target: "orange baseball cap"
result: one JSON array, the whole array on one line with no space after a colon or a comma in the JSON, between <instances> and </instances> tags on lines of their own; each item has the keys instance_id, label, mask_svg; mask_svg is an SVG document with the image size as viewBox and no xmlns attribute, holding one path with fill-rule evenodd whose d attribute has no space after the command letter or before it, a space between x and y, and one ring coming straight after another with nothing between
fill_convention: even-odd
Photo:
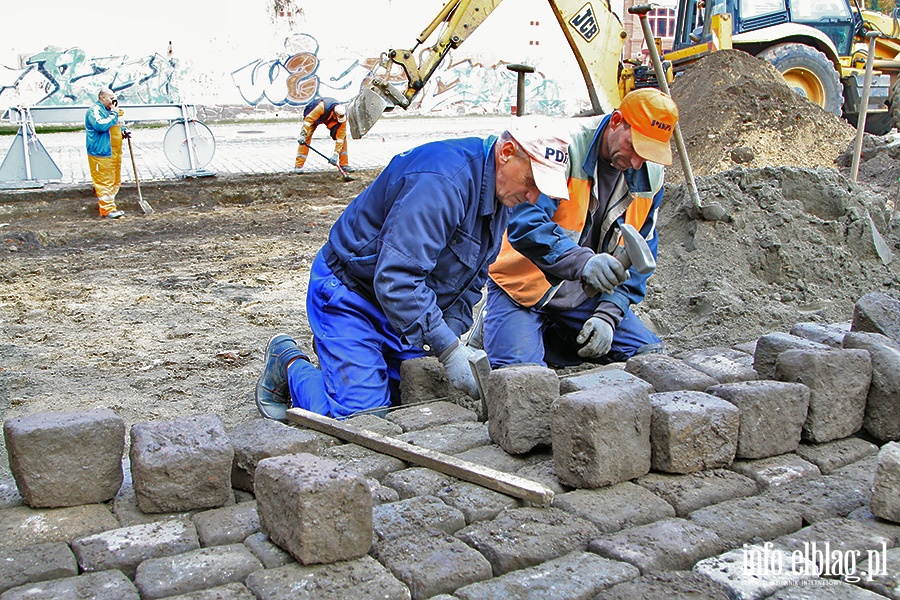
<instances>
[{"instance_id":1,"label":"orange baseball cap","mask_svg":"<svg viewBox=\"0 0 900 600\"><path fill-rule=\"evenodd\" d=\"M632 130L632 144L637 154L645 160L664 165L671 165L673 161L670 145L670 140L679 117L678 107L670 97L656 88L644 88L631 91L625 95L618 109Z\"/></svg>"}]
</instances>

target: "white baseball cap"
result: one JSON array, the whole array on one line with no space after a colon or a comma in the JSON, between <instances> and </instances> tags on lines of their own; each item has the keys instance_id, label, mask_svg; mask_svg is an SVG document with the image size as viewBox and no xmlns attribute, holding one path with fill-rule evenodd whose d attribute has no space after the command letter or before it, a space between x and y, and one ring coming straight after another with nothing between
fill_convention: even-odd
<instances>
[{"instance_id":1,"label":"white baseball cap","mask_svg":"<svg viewBox=\"0 0 900 600\"><path fill-rule=\"evenodd\" d=\"M333 109L333 113L339 122L344 122L347 116L346 107L342 104L336 104Z\"/></svg>"},{"instance_id":2,"label":"white baseball cap","mask_svg":"<svg viewBox=\"0 0 900 600\"><path fill-rule=\"evenodd\" d=\"M553 125L553 121L545 116L529 116L515 117L507 130L524 151L530 159L536 187L548 197L568 199L568 183L567 176L569 139L563 127Z\"/></svg>"}]
</instances>

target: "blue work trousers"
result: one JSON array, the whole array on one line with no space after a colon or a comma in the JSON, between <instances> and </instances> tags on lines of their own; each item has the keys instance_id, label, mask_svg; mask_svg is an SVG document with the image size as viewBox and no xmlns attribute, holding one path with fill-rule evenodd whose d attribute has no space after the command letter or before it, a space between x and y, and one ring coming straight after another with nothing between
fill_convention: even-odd
<instances>
[{"instance_id":1,"label":"blue work trousers","mask_svg":"<svg viewBox=\"0 0 900 600\"><path fill-rule=\"evenodd\" d=\"M313 333L320 369L303 360L295 360L288 369L288 379L293 406L336 418L344 418L362 410L384 407L399 403L399 369L402 361L425 356L423 351L404 342L390 324L381 309L345 286L328 267L320 252L312 263L307 294L307 310L309 323Z\"/></svg>"},{"instance_id":2,"label":"blue work trousers","mask_svg":"<svg viewBox=\"0 0 900 600\"><path fill-rule=\"evenodd\" d=\"M598 297L591 298L581 305L570 310L526 308L518 305L491 280L489 279L484 326L484 346L493 368L524 363L559 366L568 366L586 362L577 353L581 346L575 341L586 320L591 317L599 301ZM661 343L660 338L650 331L632 311L628 310L619 326L614 331L610 353L597 362L605 363L625 361L643 347Z\"/></svg>"}]
</instances>

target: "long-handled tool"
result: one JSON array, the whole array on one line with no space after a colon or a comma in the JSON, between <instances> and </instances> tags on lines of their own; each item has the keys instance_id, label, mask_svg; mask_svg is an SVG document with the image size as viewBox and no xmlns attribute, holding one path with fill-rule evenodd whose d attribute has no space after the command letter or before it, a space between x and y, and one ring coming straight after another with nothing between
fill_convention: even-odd
<instances>
[{"instance_id":1,"label":"long-handled tool","mask_svg":"<svg viewBox=\"0 0 900 600\"><path fill-rule=\"evenodd\" d=\"M339 164L335 164L335 165L341 174L345 182L354 180ZM330 159L321 152L317 150L310 145L304 142L300 142L301 145L304 145L311 150L326 160L330 163Z\"/></svg>"},{"instance_id":2,"label":"long-handled tool","mask_svg":"<svg viewBox=\"0 0 900 600\"><path fill-rule=\"evenodd\" d=\"M129 150L137 191L139 204L142 211L145 215L152 214L156 211L152 208L142 197L139 181L138 170L137 172L136 165L131 138L130 136L126 138Z\"/></svg>"}]
</instances>

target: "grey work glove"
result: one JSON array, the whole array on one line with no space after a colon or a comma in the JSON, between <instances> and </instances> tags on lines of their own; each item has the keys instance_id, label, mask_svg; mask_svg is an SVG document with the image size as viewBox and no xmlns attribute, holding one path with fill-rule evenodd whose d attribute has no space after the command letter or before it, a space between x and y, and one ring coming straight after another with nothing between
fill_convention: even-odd
<instances>
[{"instance_id":1,"label":"grey work glove","mask_svg":"<svg viewBox=\"0 0 900 600\"><path fill-rule=\"evenodd\" d=\"M578 355L584 358L599 358L607 354L610 350L613 337L613 327L603 319L596 317L590 317L584 324L576 339L577 343L584 345L578 352Z\"/></svg>"},{"instance_id":2,"label":"grey work glove","mask_svg":"<svg viewBox=\"0 0 900 600\"><path fill-rule=\"evenodd\" d=\"M467 357L475 351L461 342L451 351L445 351L439 358L445 369L448 378L451 384L456 388L464 392L473 398L479 398L477 385Z\"/></svg>"},{"instance_id":3,"label":"grey work glove","mask_svg":"<svg viewBox=\"0 0 900 600\"><path fill-rule=\"evenodd\" d=\"M593 288L607 294L612 293L616 286L624 282L628 279L628 272L617 259L610 254L603 253L595 255L588 260L583 269L581 276L583 282Z\"/></svg>"},{"instance_id":4,"label":"grey work glove","mask_svg":"<svg viewBox=\"0 0 900 600\"><path fill-rule=\"evenodd\" d=\"M328 159L331 164L334 165L338 165L339 160L339 156L336 152L335 154L333 154L331 158Z\"/></svg>"},{"instance_id":5,"label":"grey work glove","mask_svg":"<svg viewBox=\"0 0 900 600\"><path fill-rule=\"evenodd\" d=\"M310 131L308 127L304 125L301 130L301 135L298 139L298 144L307 144L307 138L310 137Z\"/></svg>"}]
</instances>

